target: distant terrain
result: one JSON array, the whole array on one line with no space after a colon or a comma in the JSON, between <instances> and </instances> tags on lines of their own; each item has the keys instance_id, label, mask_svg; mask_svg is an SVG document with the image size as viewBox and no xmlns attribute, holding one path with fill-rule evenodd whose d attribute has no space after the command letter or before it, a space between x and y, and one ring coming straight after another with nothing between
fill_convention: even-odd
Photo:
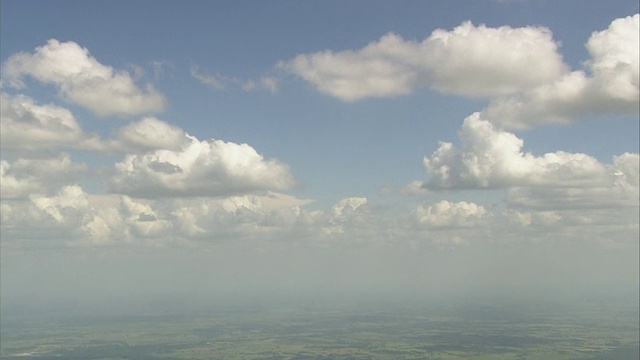
<instances>
[{"instance_id":1,"label":"distant terrain","mask_svg":"<svg viewBox=\"0 0 640 360\"><path fill-rule=\"evenodd\" d=\"M394 304L355 303L342 306L323 307L302 304L276 306L272 305L232 307L187 314L172 312L129 315L94 315L80 312L52 313L45 316L25 315L2 315L1 358L6 359L225 359L515 359L523 360L546 359L637 359L639 355L639 339L638 308L594 302L573 307L561 306L509 304L443 304L426 306Z\"/></svg>"}]
</instances>

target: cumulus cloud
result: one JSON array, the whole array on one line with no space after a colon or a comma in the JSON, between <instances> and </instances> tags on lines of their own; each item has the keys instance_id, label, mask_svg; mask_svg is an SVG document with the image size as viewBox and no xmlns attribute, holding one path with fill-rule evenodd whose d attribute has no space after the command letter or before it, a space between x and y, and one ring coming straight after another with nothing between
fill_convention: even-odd
<instances>
[{"instance_id":1,"label":"cumulus cloud","mask_svg":"<svg viewBox=\"0 0 640 360\"><path fill-rule=\"evenodd\" d=\"M88 195L78 184L64 186L49 195L34 194L20 201L2 201L2 222L3 236L7 234L7 239L29 239L49 230L49 238L61 241L57 246L106 246L119 244L161 246L179 242L222 242L236 238L244 238L256 241L266 239L283 240L279 237L294 234L302 235L311 231L321 217L319 212L307 212L299 208L312 201L270 191L259 195L246 195L216 198L136 199L117 194L101 195Z\"/></svg>"},{"instance_id":2,"label":"cumulus cloud","mask_svg":"<svg viewBox=\"0 0 640 360\"><path fill-rule=\"evenodd\" d=\"M435 228L452 227L470 227L477 226L479 221L488 216L488 211L482 206L472 203L463 201L455 203L444 200L433 205L427 206L420 205L412 213L419 224Z\"/></svg>"},{"instance_id":3,"label":"cumulus cloud","mask_svg":"<svg viewBox=\"0 0 640 360\"><path fill-rule=\"evenodd\" d=\"M508 190L506 200L509 205L519 207L538 209L583 209L625 207L638 207L640 196L639 188L640 184L640 159L639 154L626 153L613 158L612 164L606 165L607 175L607 181L601 186L582 187L578 186L551 188L519 187Z\"/></svg>"},{"instance_id":4,"label":"cumulus cloud","mask_svg":"<svg viewBox=\"0 0 640 360\"><path fill-rule=\"evenodd\" d=\"M34 53L20 53L13 55L6 60L2 68L3 77L10 86L21 88L25 86L23 78L29 76L41 82L57 86L64 99L84 107L101 116L112 115L129 116L162 111L166 104L166 98L149 84L144 90L138 87L128 72L124 71L116 71L111 67L102 64L91 55L87 49L80 46L74 42L61 42L55 39L50 39L46 44L35 49Z\"/></svg>"},{"instance_id":5,"label":"cumulus cloud","mask_svg":"<svg viewBox=\"0 0 640 360\"><path fill-rule=\"evenodd\" d=\"M115 138L109 139L100 139L97 135L84 132L74 116L68 109L54 105L39 105L32 98L22 95L13 95L2 93L0 107L1 111L0 124L0 145L3 149L12 150L27 150L31 151L48 150L59 148L67 148L103 152L119 153L126 152L141 152L159 149L179 150L182 146L190 142L185 132L180 128L153 117L146 117L138 121L132 122L116 131Z\"/></svg>"},{"instance_id":6,"label":"cumulus cloud","mask_svg":"<svg viewBox=\"0 0 640 360\"><path fill-rule=\"evenodd\" d=\"M586 62L587 71L581 70L570 72L551 81L519 94L495 99L483 112L483 117L504 127L519 129L523 129L542 124L566 124L577 120L589 114L623 114L630 115L637 114L640 106L639 77L639 23L640 15L636 15L614 20L607 29L592 34L586 45L592 58Z\"/></svg>"},{"instance_id":7,"label":"cumulus cloud","mask_svg":"<svg viewBox=\"0 0 640 360\"><path fill-rule=\"evenodd\" d=\"M3 92L0 96L0 146L4 149L35 150L63 147L85 149L97 149L103 146L97 136L84 133L74 116L68 109L54 105L39 105L32 99L23 95L10 95Z\"/></svg>"},{"instance_id":8,"label":"cumulus cloud","mask_svg":"<svg viewBox=\"0 0 640 360\"><path fill-rule=\"evenodd\" d=\"M430 178L426 186L432 188L495 188L521 186L548 187L576 187L597 186L607 184L610 179L610 171L596 159L586 154L568 153L560 151L537 156L522 151L523 141L512 133L498 129L491 123L481 118L478 112L465 119L459 134L462 145L462 149L457 149L452 143L442 142L437 150L429 157L425 157L423 161Z\"/></svg>"},{"instance_id":9,"label":"cumulus cloud","mask_svg":"<svg viewBox=\"0 0 640 360\"><path fill-rule=\"evenodd\" d=\"M639 94L640 53L639 42L640 14L614 20L606 30L593 33L586 45L592 58L587 64L593 75L594 82L604 96L612 100L617 99L625 103L636 104L636 112Z\"/></svg>"},{"instance_id":10,"label":"cumulus cloud","mask_svg":"<svg viewBox=\"0 0 640 360\"><path fill-rule=\"evenodd\" d=\"M302 210L301 206L312 202L307 199L300 199L287 195L271 192L265 194L257 195L250 194L225 198L183 198L174 200L173 211L175 226L179 233L184 234L192 239L217 239L224 240L232 238L238 238L285 241L285 239L297 239L312 231L319 214Z\"/></svg>"},{"instance_id":11,"label":"cumulus cloud","mask_svg":"<svg viewBox=\"0 0 640 360\"><path fill-rule=\"evenodd\" d=\"M549 82L566 72L566 67L557 51L558 46L548 29L540 27L513 28L506 26L495 28L474 25L470 22L465 22L450 31L438 29L422 42L407 40L392 32L359 50L329 51L298 55L292 60L280 62L278 67L286 70L313 84L320 91L345 101L355 101L369 97L392 97L409 94L421 88L432 88L445 93L476 97L490 97L509 94Z\"/></svg>"},{"instance_id":12,"label":"cumulus cloud","mask_svg":"<svg viewBox=\"0 0 640 360\"><path fill-rule=\"evenodd\" d=\"M341 200L332 207L332 213L335 218L338 218L348 216L349 213L355 211L362 206L367 204L367 198L361 197L354 197L350 198L346 198Z\"/></svg>"},{"instance_id":13,"label":"cumulus cloud","mask_svg":"<svg viewBox=\"0 0 640 360\"><path fill-rule=\"evenodd\" d=\"M4 160L0 161L0 191L2 199L12 199L25 198L32 194L49 194L58 189L63 185L73 183L82 173L86 172L86 165L73 162L68 155L62 154L55 158L34 159L21 158L12 163Z\"/></svg>"},{"instance_id":14,"label":"cumulus cloud","mask_svg":"<svg viewBox=\"0 0 640 360\"><path fill-rule=\"evenodd\" d=\"M147 150L165 149L172 150L178 150L189 141L186 133L180 128L153 117L147 117L137 122L133 122L117 131L117 136L120 141L117 146L128 149Z\"/></svg>"},{"instance_id":15,"label":"cumulus cloud","mask_svg":"<svg viewBox=\"0 0 640 360\"><path fill-rule=\"evenodd\" d=\"M116 194L104 195L88 195L79 185L67 185L48 195L32 195L22 200L1 201L3 242L45 237L53 241L52 246L169 246L176 244L183 246L215 246L238 240L249 241L252 248L276 244L318 247L349 247L359 244L376 247L391 245L395 246L448 248L476 244L564 241L589 239L602 244L624 244L638 237L637 206L629 211L616 211L600 208L590 209L568 208L551 209L543 208L508 208L496 214L482 205L465 201L453 202L444 200L434 203L429 202L415 207L411 211L391 215L369 206L367 198L344 198L322 210L308 210L303 207L311 201L275 192L224 197L201 197L153 199L138 199Z\"/></svg>"},{"instance_id":16,"label":"cumulus cloud","mask_svg":"<svg viewBox=\"0 0 640 360\"><path fill-rule=\"evenodd\" d=\"M48 197L44 195L36 194L30 196L31 200L36 207L44 212L60 223L66 223L83 216L83 212L88 209L89 204L87 200L87 195L81 187L77 185L69 185L64 187L54 196Z\"/></svg>"},{"instance_id":17,"label":"cumulus cloud","mask_svg":"<svg viewBox=\"0 0 640 360\"><path fill-rule=\"evenodd\" d=\"M426 191L441 189L475 189L494 188L507 190L504 202L506 208L502 214L490 214L481 206L475 207L463 202L455 205L445 201L434 205L418 207L411 213L416 222L425 228L427 238L439 224L448 232L441 237L453 241L464 240L464 231L452 232L450 228L470 226L479 231L483 229L491 234L486 236L500 242L543 242L574 239L581 240L586 238L607 246L622 246L631 239L637 239L639 230L637 223L640 195L640 154L628 153L613 157L611 164L602 163L590 156L583 154L560 152L548 153L541 156L523 152L523 141L514 134L498 128L475 113L466 119L459 133L461 147L457 148L451 143L441 143L439 149L423 160L430 179L420 187ZM416 182L407 187L417 189Z\"/></svg>"},{"instance_id":18,"label":"cumulus cloud","mask_svg":"<svg viewBox=\"0 0 640 360\"><path fill-rule=\"evenodd\" d=\"M267 160L249 145L226 142L220 140L200 141L194 137L188 136L189 141L177 150L162 149L142 154L131 154L115 165L115 174L110 182L110 189L114 192L139 197L196 196L226 196L264 190L282 190L294 187L294 181L288 166L274 159Z\"/></svg>"},{"instance_id":19,"label":"cumulus cloud","mask_svg":"<svg viewBox=\"0 0 640 360\"><path fill-rule=\"evenodd\" d=\"M3 202L3 218L4 234L26 240L37 236L43 232L47 232L46 237L51 241L58 241L58 244L48 244L52 246L101 246L126 243L142 243L149 238L155 238L155 242L166 243L172 241L171 225L169 221L160 218L148 204L134 201L125 196L115 195L107 195L93 196L88 194L77 184L64 186L52 195L31 194L28 201Z\"/></svg>"}]
</instances>

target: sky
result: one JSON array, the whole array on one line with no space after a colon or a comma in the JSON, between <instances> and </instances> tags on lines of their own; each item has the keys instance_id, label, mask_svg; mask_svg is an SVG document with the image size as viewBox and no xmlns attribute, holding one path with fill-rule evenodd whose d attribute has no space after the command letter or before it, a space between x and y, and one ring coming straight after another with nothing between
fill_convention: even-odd
<instances>
[{"instance_id":1,"label":"sky","mask_svg":"<svg viewBox=\"0 0 640 360\"><path fill-rule=\"evenodd\" d=\"M1 93L0 252L2 305L99 304L126 307L166 298L205 303L270 298L338 298L357 295L414 298L495 296L548 298L594 294L637 298L639 227L639 7L637 1L516 0L448 1L61 1L3 0L0 4Z\"/></svg>"}]
</instances>

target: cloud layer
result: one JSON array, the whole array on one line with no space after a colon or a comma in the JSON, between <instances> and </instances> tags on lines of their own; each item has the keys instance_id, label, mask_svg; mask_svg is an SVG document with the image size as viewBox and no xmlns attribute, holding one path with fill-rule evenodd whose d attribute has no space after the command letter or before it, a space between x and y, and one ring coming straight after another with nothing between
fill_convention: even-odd
<instances>
[{"instance_id":1,"label":"cloud layer","mask_svg":"<svg viewBox=\"0 0 640 360\"><path fill-rule=\"evenodd\" d=\"M258 248L265 242L323 247L352 245L450 248L482 244L588 240L612 247L638 240L639 154L621 153L606 165L591 155L558 151L540 155L524 152L523 140L508 129L572 121L586 113L629 114L637 111L638 85L637 15L612 22L609 28L593 34L586 45L592 57L581 71L568 71L549 30L541 27L491 28L466 22L450 31L436 30L422 42L406 40L392 32L359 50L303 54L278 66L312 83L321 91L348 102L371 97L394 97L426 88L457 95L492 98L487 108L466 118L459 133L460 146L445 141L422 161L429 180L408 185L398 208L363 196L349 196L309 210L312 200L281 193L297 186L288 164L261 154L250 145L218 140L201 140L179 127L147 114L163 110L166 99L152 88L140 89L129 74L102 64L76 43L52 40L34 52L12 55L3 66L3 81L15 90L24 87L27 77L56 86L65 100L85 107L99 115L144 115L102 136L86 133L72 112L57 104L43 104L25 95L2 93L0 182L3 247L46 238L55 244L73 246L98 245L203 246L239 240L251 242ZM249 90L261 87L275 92L278 81L269 77L254 81L207 75L193 68L190 76L220 91L231 85ZM497 203L467 199L442 199L450 190L500 189L505 197ZM88 153L92 156L122 156L105 167L76 161ZM96 184L107 186L107 195L95 190Z\"/></svg>"}]
</instances>

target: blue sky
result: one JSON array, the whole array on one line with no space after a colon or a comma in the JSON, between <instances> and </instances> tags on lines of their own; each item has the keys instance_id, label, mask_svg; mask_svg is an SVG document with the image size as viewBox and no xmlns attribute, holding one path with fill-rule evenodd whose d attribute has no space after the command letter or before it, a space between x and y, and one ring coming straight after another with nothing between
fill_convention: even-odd
<instances>
[{"instance_id":1,"label":"blue sky","mask_svg":"<svg viewBox=\"0 0 640 360\"><path fill-rule=\"evenodd\" d=\"M149 249L205 249L237 256L228 246L285 251L274 258L295 257L297 249L364 247L372 252L393 248L391 264L402 264L405 249L417 249L428 257L443 251L465 254L451 261L469 263L469 254L491 252L496 245L540 246L566 254L581 240L588 244L590 257L606 248L628 256L620 261L628 266L610 270L622 288L637 279L637 257L627 255L638 247L638 5L636 1L271 1L197 1L181 2L121 1L5 1L1 2L2 122L2 233L3 269L36 269L4 276L3 298L36 291L26 283L42 270L26 254L43 250L97 257L114 249L127 249L138 262L145 263ZM356 251L347 261L374 266ZM84 265L60 267L59 283L66 273ZM352 277L372 285L376 275ZM386 282L405 276L392 268ZM426 286L418 277L406 284ZM582 264L578 255L569 262Z\"/></svg>"}]
</instances>

